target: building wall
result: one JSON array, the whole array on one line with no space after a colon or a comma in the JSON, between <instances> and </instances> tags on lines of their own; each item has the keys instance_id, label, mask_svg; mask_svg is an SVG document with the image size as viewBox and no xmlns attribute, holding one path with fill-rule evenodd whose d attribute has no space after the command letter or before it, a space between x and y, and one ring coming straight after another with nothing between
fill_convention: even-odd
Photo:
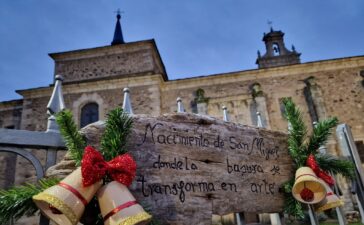
<instances>
[{"instance_id":1,"label":"building wall","mask_svg":"<svg viewBox=\"0 0 364 225\"><path fill-rule=\"evenodd\" d=\"M310 78L312 94L319 118L323 119L328 117L337 116L341 122L350 124L356 141L364 141L364 125L363 110L364 89L360 72L364 67L364 57L351 58L318 62L264 69L247 71L171 81L164 82L162 74L147 75L134 77L121 77L110 80L102 80L64 84L63 90L66 107L72 110L77 124L79 124L81 107L90 102L95 102L99 104L100 120L104 120L108 111L122 105L123 97L122 88L130 87L132 105L135 113L142 114L159 115L163 113L176 112L176 97L181 97L187 112L193 112L197 113L196 90L202 88L205 92L207 114L222 119L222 105L227 106L231 121L249 125L256 125L256 109L262 113L263 123L269 129L287 131L287 123L283 117L281 109L281 100L285 97L291 97L301 109L306 123L310 124L312 121L309 114L309 108L304 95L305 79ZM42 131L46 131L47 117L46 106L50 98L52 87L26 90L21 92L24 98L22 102L21 129ZM6 111L3 106L1 117L5 121L17 121L11 110ZM252 86L259 83L262 93L254 97ZM331 150L336 153L335 141L333 138ZM22 166L20 170L30 169Z\"/></svg>"},{"instance_id":2,"label":"building wall","mask_svg":"<svg viewBox=\"0 0 364 225\"><path fill-rule=\"evenodd\" d=\"M164 73L164 68L156 51L154 41L144 41L140 42L130 43L126 45L107 46L93 49L73 51L64 53L58 53L50 54L55 61L55 74L61 74L64 78L64 83L92 80L108 79L122 76L126 76L130 77L139 75Z\"/></svg>"},{"instance_id":3,"label":"building wall","mask_svg":"<svg viewBox=\"0 0 364 225\"><path fill-rule=\"evenodd\" d=\"M317 115L320 119L337 116L342 123L346 123L350 125L356 141L364 141L364 112L363 105L364 93L363 78L359 72L364 70L364 57L356 57L277 67L266 69L252 70L170 81L166 81L165 74L157 72L163 70L154 50L145 52L141 50L130 53L121 53L121 59L128 58L123 65L123 69L118 70L118 54L101 57L105 49L91 50L93 59L77 59L79 53L65 53L66 55L51 56L56 59L56 72L65 76L63 90L66 107L72 111L77 124L79 124L81 107L88 103L95 102L99 104L99 120L104 120L109 110L122 105L123 97L123 88L129 87L133 109L135 114L147 114L156 116L165 113L176 112L176 97L181 97L187 112L199 113L196 91L201 87L204 91L204 96L206 100L204 108L206 114L222 119L222 106L227 106L230 115L231 121L249 125L256 125L256 110L261 112L263 119L263 124L269 129L287 131L287 123L282 116L281 103L282 98L290 96L301 109L307 125L313 122L310 116L310 105L307 101L304 91L308 84L303 81L309 79L310 89ZM47 111L46 107L52 92L52 87L46 87L19 91L24 99L11 104L0 103L0 117L3 127L15 121L22 122L15 128L37 131L45 131L47 123ZM11 157L15 170L15 183L19 184L25 181L34 180L35 174L29 163L18 157L16 164L14 162L14 156L0 155L0 162L3 166L0 170L0 185L4 187L10 184L4 182L7 178L3 176L10 167L4 162ZM329 144L329 150L334 153L339 153L333 137ZM36 154L44 163L46 151L37 151L29 150ZM135 72L144 68L152 71L135 76ZM258 85L261 90L258 94L254 92L254 85ZM122 77L113 75L125 73ZM92 79L86 74L93 73Z\"/></svg>"},{"instance_id":4,"label":"building wall","mask_svg":"<svg viewBox=\"0 0 364 225\"><path fill-rule=\"evenodd\" d=\"M15 100L13 101L4 102L0 103L0 128L15 129L19 129L21 120L22 108L22 100ZM16 159L16 154L0 152L0 187L7 188L11 186L14 182L14 175Z\"/></svg>"},{"instance_id":5,"label":"building wall","mask_svg":"<svg viewBox=\"0 0 364 225\"><path fill-rule=\"evenodd\" d=\"M133 94L131 98L133 105L134 112L139 114L142 113L153 115L160 115L160 84L163 79L161 75L136 77L132 80L128 79L123 79L105 80L93 81L85 83L75 84L67 84L63 85L63 94L66 107L73 112L76 124L80 125L80 115L81 109L86 103L95 102L99 104L99 120L105 120L108 111L118 106L121 107L123 102L123 88L129 86L132 90ZM35 90L23 91L23 109L21 129L36 131L45 131L47 126L47 105L51 95L52 87L48 87ZM18 185L27 182L35 182L36 178L36 174L34 168L26 159L19 157L13 158L12 176L14 179L10 183ZM46 160L46 151L42 150L26 149L41 161L44 167ZM58 152L58 162L63 158L64 153ZM0 182L5 182L5 177L0 177ZM0 171L0 175L4 174L5 168ZM0 187L8 187L4 184L0 183Z\"/></svg>"},{"instance_id":6,"label":"building wall","mask_svg":"<svg viewBox=\"0 0 364 225\"><path fill-rule=\"evenodd\" d=\"M256 125L256 110L260 111L263 118L263 123L268 129L286 131L288 126L281 109L282 98L289 97L300 107L306 124L312 124L309 107L310 103L306 100L304 90L307 86L305 80L310 79L310 87L314 105L319 119L323 119L336 116L341 123L347 123L351 128L356 141L364 141L364 110L362 106L364 97L364 88L360 74L364 65L364 58L354 60L338 60L334 62L320 62L275 68L264 70L247 71L239 73L225 74L215 76L172 81L164 85L162 97L162 112L172 112L176 107L175 98L182 97L188 112L194 111L196 102L196 90L202 88L207 99L207 114L222 119L222 106L227 106L232 121L249 125ZM353 210L352 198L348 184L341 178L339 182L343 191L346 211ZM341 154L333 134L327 146L329 152L333 154ZM257 97L253 96L252 85L259 83L262 93Z\"/></svg>"},{"instance_id":7,"label":"building wall","mask_svg":"<svg viewBox=\"0 0 364 225\"><path fill-rule=\"evenodd\" d=\"M176 97L182 97L186 109L190 112L194 110L195 93L198 88L202 88L205 92L205 96L208 100L207 106L209 115L222 118L222 106L227 105L232 121L250 125L254 125L254 115L250 109L254 100L260 104L263 115L267 121L269 129L287 131L287 124L282 115L280 102L283 97L291 97L296 104L301 108L305 120L308 124L312 123L309 114L308 104L306 101L303 90L306 86L304 80L311 77L311 87L316 108L320 119L336 116L343 123L347 123L351 126L355 138L364 140L364 119L362 116L364 112L363 106L364 92L364 88L361 83L363 78L359 75L364 65L364 58L355 58L311 63L260 70L246 71L235 73L173 81L167 82L162 88L162 113L171 112L176 109ZM259 82L262 92L261 96L254 98L252 92L252 85Z\"/></svg>"},{"instance_id":8,"label":"building wall","mask_svg":"<svg viewBox=\"0 0 364 225\"><path fill-rule=\"evenodd\" d=\"M23 100L11 100L13 101L1 102L0 103L0 128L17 129L19 129L21 120L22 108L22 106Z\"/></svg>"}]
</instances>

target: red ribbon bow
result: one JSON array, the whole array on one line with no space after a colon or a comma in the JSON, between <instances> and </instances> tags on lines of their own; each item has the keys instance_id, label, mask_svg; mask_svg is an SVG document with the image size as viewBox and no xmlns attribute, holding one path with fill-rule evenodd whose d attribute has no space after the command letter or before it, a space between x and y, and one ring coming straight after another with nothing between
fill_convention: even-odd
<instances>
[{"instance_id":1,"label":"red ribbon bow","mask_svg":"<svg viewBox=\"0 0 364 225\"><path fill-rule=\"evenodd\" d=\"M131 184L135 176L136 172L136 163L132 157L128 154L119 155L110 161L106 162L100 152L99 152L91 146L87 146L81 162L81 166L82 180L83 186L89 186L97 182L103 178L107 174L114 180L119 182L127 186Z\"/></svg>"},{"instance_id":2,"label":"red ribbon bow","mask_svg":"<svg viewBox=\"0 0 364 225\"><path fill-rule=\"evenodd\" d=\"M326 172L321 169L317 163L313 154L310 154L308 158L307 157L306 165L310 167L315 173L318 177L325 181L325 182L331 186L334 185L335 182L333 178Z\"/></svg>"}]
</instances>

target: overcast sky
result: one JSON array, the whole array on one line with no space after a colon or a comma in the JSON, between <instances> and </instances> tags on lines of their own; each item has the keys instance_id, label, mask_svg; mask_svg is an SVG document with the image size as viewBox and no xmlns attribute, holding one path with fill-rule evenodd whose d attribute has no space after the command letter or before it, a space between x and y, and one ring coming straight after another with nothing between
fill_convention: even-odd
<instances>
[{"instance_id":1,"label":"overcast sky","mask_svg":"<svg viewBox=\"0 0 364 225\"><path fill-rule=\"evenodd\" d=\"M262 40L263 32L269 32L268 20L273 21L273 29L285 31L285 42L288 48L293 44L301 54L301 61L304 62L360 55L364 55L364 0L306 0L302 1L284 0L142 0L0 0L0 101L21 98L13 90L46 86L52 83L54 64L48 53L65 51L109 45L112 40L115 24L115 12L119 7L122 11L122 27L125 41L130 42L154 38L156 42L170 80L175 79L258 68L255 64L258 49L264 54L265 48Z\"/></svg>"}]
</instances>

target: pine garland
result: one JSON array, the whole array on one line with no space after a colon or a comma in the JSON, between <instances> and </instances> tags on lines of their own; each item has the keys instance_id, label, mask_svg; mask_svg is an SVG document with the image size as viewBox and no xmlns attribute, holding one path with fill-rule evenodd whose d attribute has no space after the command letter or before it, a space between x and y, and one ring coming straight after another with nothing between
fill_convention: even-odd
<instances>
[{"instance_id":1,"label":"pine garland","mask_svg":"<svg viewBox=\"0 0 364 225\"><path fill-rule=\"evenodd\" d=\"M302 114L295 104L291 99L287 98L283 100L285 108L285 115L291 127L290 128L289 139L288 137L289 152L298 167L304 166L306 160L304 150L304 144L307 134L307 128L303 120Z\"/></svg>"},{"instance_id":2,"label":"pine garland","mask_svg":"<svg viewBox=\"0 0 364 225\"><path fill-rule=\"evenodd\" d=\"M6 224L13 220L17 220L24 215L31 216L35 214L38 209L32 200L32 196L37 194L52 186L56 185L60 180L53 178L45 179L39 180L37 185L31 184L26 184L21 186L13 187L7 190L0 190L0 224Z\"/></svg>"},{"instance_id":3,"label":"pine garland","mask_svg":"<svg viewBox=\"0 0 364 225\"><path fill-rule=\"evenodd\" d=\"M127 152L126 146L128 137L131 131L132 126L133 122L127 113L124 112L122 108L117 108L109 112L106 122L106 126L105 131L101 139L101 147L100 151L104 157L107 161L112 159L119 155L123 154Z\"/></svg>"},{"instance_id":4,"label":"pine garland","mask_svg":"<svg viewBox=\"0 0 364 225\"><path fill-rule=\"evenodd\" d=\"M305 150L306 151L312 154L315 154L318 148L323 145L326 144L327 140L332 133L331 130L338 125L338 120L335 116L334 118L329 118L325 120L318 122L315 126L313 130L313 133L310 138Z\"/></svg>"},{"instance_id":5,"label":"pine garland","mask_svg":"<svg viewBox=\"0 0 364 225\"><path fill-rule=\"evenodd\" d=\"M285 107L286 118L291 126L288 139L289 152L295 163L296 169L306 165L306 161L310 153L314 155L319 166L322 170L330 172L334 174L340 174L348 178L352 178L355 176L353 163L347 160L338 158L332 155L326 154L320 154L318 151L319 147L325 144L332 133L332 128L338 125L338 119L334 117L318 122L314 128L310 137L307 137L307 128L303 120L302 113L292 100L287 98L282 101ZM285 212L297 218L303 218L304 216L302 203L293 198L291 191L295 180L291 180L284 185L285 199Z\"/></svg>"},{"instance_id":6,"label":"pine garland","mask_svg":"<svg viewBox=\"0 0 364 225\"><path fill-rule=\"evenodd\" d=\"M316 160L320 166L320 168L326 171L329 171L335 174L340 174L345 177L350 179L354 179L356 175L355 174L355 166L352 162L345 159L340 159L328 154L317 154L316 156Z\"/></svg>"},{"instance_id":7,"label":"pine garland","mask_svg":"<svg viewBox=\"0 0 364 225\"><path fill-rule=\"evenodd\" d=\"M283 188L284 188L285 201L284 204L285 204L284 213L291 215L297 218L304 218L304 212L302 204L295 199L291 193L292 193L292 188L294 183L294 179L292 179L292 180L284 184Z\"/></svg>"},{"instance_id":8,"label":"pine garland","mask_svg":"<svg viewBox=\"0 0 364 225\"><path fill-rule=\"evenodd\" d=\"M63 110L56 115L56 121L60 129L60 132L63 138L64 138L65 144L67 148L71 155L72 159L74 159L76 163L76 166L79 166L81 162L83 154L84 148L86 147L86 143L83 137L78 131L77 126L74 121L73 119L72 112L68 110Z\"/></svg>"}]
</instances>

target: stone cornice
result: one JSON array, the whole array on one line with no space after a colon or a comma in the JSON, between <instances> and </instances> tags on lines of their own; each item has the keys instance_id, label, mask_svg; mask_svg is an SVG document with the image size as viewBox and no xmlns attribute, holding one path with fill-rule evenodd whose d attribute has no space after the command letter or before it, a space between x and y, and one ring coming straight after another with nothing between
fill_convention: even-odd
<instances>
[{"instance_id":1,"label":"stone cornice","mask_svg":"<svg viewBox=\"0 0 364 225\"><path fill-rule=\"evenodd\" d=\"M161 74L155 74L151 75L143 76L128 78L130 77L125 77L121 78L104 80L92 81L79 83L65 84L62 85L62 90L64 95L70 94L90 92L97 91L101 91L111 89L120 89L121 96L123 88L128 86L132 92L132 87L135 87L147 85L157 85L159 86L163 79ZM48 87L42 87L31 89L21 90L16 91L25 98L35 98L47 96L51 95L53 89L53 85Z\"/></svg>"},{"instance_id":2,"label":"stone cornice","mask_svg":"<svg viewBox=\"0 0 364 225\"><path fill-rule=\"evenodd\" d=\"M8 101L0 102L0 111L4 111L16 109L21 109L23 104L23 100L22 99L18 99L16 100L12 100Z\"/></svg>"},{"instance_id":3,"label":"stone cornice","mask_svg":"<svg viewBox=\"0 0 364 225\"><path fill-rule=\"evenodd\" d=\"M310 62L300 64L270 68L262 69L249 70L226 73L195 77L185 78L186 79L171 80L165 83L163 87L164 90L176 89L192 87L199 87L204 85L208 80L208 85L236 82L239 82L270 78L286 76L293 76L303 74L308 74L318 72L356 68L364 68L364 56L355 56L357 57L352 57Z\"/></svg>"},{"instance_id":4,"label":"stone cornice","mask_svg":"<svg viewBox=\"0 0 364 225\"><path fill-rule=\"evenodd\" d=\"M76 50L56 53L50 53L49 56L56 61L73 60L83 59L87 58L91 58L101 56L105 56L106 52L108 54L116 54L120 53L131 52L143 49L147 49L153 47L154 41L155 40L144 40L146 41L141 41L128 43L117 45L111 46L111 45L100 47L85 49Z\"/></svg>"},{"instance_id":5,"label":"stone cornice","mask_svg":"<svg viewBox=\"0 0 364 225\"><path fill-rule=\"evenodd\" d=\"M100 90L118 88L122 88L122 85L137 86L144 85L157 84L161 86L162 91L166 91L176 89L201 87L205 85L216 85L225 83L240 82L286 76L293 76L297 75L339 70L355 68L360 68L364 69L364 56L356 56L358 57L353 57L310 62L301 64L263 69L250 70L219 74L175 80L165 81L162 74L154 75L156 74L130 77L121 77L109 80L105 80L91 81L64 85L64 93L68 88L77 87L74 91L77 92L82 92L88 89L95 90ZM50 95L52 86L16 91L25 97L36 96Z\"/></svg>"}]
</instances>

